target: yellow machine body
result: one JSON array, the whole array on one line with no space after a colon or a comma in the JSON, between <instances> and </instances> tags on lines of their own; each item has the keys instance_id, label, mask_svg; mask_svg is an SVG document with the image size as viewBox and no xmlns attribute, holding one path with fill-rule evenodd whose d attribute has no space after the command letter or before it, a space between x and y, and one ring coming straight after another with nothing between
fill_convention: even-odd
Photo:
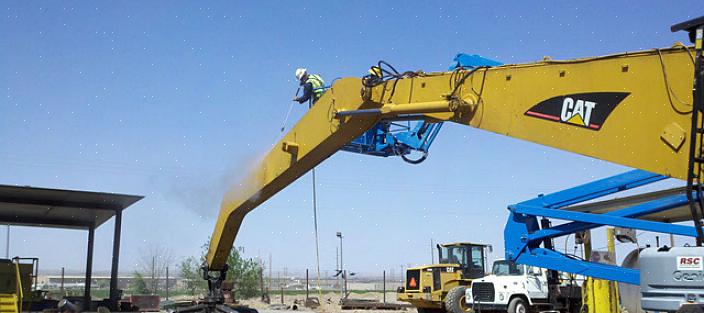
<instances>
[{"instance_id":1,"label":"yellow machine body","mask_svg":"<svg viewBox=\"0 0 704 313\"><path fill-rule=\"evenodd\" d=\"M421 277L417 283L418 287L414 289L408 289L408 281L406 281L406 287L403 291L397 292L397 300L411 303L414 307L419 308L442 309L445 297L450 289L459 286L471 286L471 279L463 279L460 271L458 269L460 264L435 264L410 268L407 271L418 271ZM433 270L440 272L439 284L440 288L434 288Z\"/></svg>"},{"instance_id":2,"label":"yellow machine body","mask_svg":"<svg viewBox=\"0 0 704 313\"><path fill-rule=\"evenodd\" d=\"M223 201L206 260L211 270L222 269L245 215L383 119L394 119L406 114L422 115L426 121L449 121L619 164L686 180L687 174L692 102L693 64L691 50L682 46L668 48L565 61L546 61L478 69L469 76L469 70L435 73L420 73L412 78L394 79L373 87L364 87L358 78L339 79L301 119L259 162L241 183L228 192ZM375 113L341 116L341 112L369 112L365 109L376 109ZM580 98L586 94L604 101L586 101ZM570 164L556 165L556 171L570 170Z\"/></svg>"},{"instance_id":3,"label":"yellow machine body","mask_svg":"<svg viewBox=\"0 0 704 313\"><path fill-rule=\"evenodd\" d=\"M19 259L0 259L0 313L17 313L22 311L22 302L31 302L34 293L33 280L36 276L35 262L29 263L20 262Z\"/></svg>"},{"instance_id":4,"label":"yellow machine body","mask_svg":"<svg viewBox=\"0 0 704 313\"><path fill-rule=\"evenodd\" d=\"M399 301L409 302L420 311L429 312L446 310L448 292L459 286L470 287L473 279L483 277L486 272L486 252L489 246L484 244L480 244L459 242L437 245L439 263L410 268L406 269L406 278L405 285L397 290L397 297ZM454 295L461 311L468 311L464 300L465 294L463 289L459 294Z\"/></svg>"}]
</instances>

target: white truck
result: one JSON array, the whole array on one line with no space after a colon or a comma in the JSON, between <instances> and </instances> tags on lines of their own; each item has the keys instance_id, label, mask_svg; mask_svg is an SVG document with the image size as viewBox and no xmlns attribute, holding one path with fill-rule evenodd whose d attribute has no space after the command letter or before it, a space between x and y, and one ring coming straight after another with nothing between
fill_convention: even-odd
<instances>
[{"instance_id":1,"label":"white truck","mask_svg":"<svg viewBox=\"0 0 704 313\"><path fill-rule=\"evenodd\" d=\"M468 307L472 307L475 312L496 311L514 313L520 313L544 311L579 312L581 305L581 288L574 280L571 284L561 285L556 272L536 267L521 265L505 260L496 260L493 265L491 274L482 278L474 280L470 288L466 289L465 299Z\"/></svg>"}]
</instances>

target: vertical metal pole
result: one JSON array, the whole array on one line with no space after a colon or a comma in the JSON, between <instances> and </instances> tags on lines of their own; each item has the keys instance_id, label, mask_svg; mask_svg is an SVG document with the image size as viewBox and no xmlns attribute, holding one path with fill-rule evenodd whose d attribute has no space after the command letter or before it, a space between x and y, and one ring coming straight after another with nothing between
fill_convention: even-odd
<instances>
[{"instance_id":1,"label":"vertical metal pole","mask_svg":"<svg viewBox=\"0 0 704 313\"><path fill-rule=\"evenodd\" d=\"M548 276L548 282L549 288L554 287L559 285L559 274L554 270L547 270ZM553 244L552 239L545 239L543 242L543 246L545 249L552 250L553 248ZM551 227L550 221L546 218L542 218L540 222L542 229L546 229Z\"/></svg>"},{"instance_id":2,"label":"vertical metal pole","mask_svg":"<svg viewBox=\"0 0 704 313\"><path fill-rule=\"evenodd\" d=\"M337 237L339 237L340 241L340 269L339 269L341 277L340 292L341 290L341 299L345 299L345 286L346 282L345 279L345 275L343 259L343 251L342 247L343 241L343 237L341 232L337 232Z\"/></svg>"},{"instance_id":3,"label":"vertical metal pole","mask_svg":"<svg viewBox=\"0 0 704 313\"><path fill-rule=\"evenodd\" d=\"M342 299L342 271L340 268L340 247L335 247L335 271L337 274L337 285L340 286L340 299Z\"/></svg>"},{"instance_id":4,"label":"vertical metal pole","mask_svg":"<svg viewBox=\"0 0 704 313\"><path fill-rule=\"evenodd\" d=\"M698 119L701 111L704 111L704 76L703 49L702 42L704 39L704 26L700 25L695 28L695 48L696 52L695 67L695 80L693 100L693 113ZM697 231L696 246L702 246L704 239L704 232L701 221L703 217L699 215L700 211L704 215L704 201L702 201L702 189L701 182L702 164L698 165L699 171L697 181L697 195L699 207L699 211L692 209L694 224ZM692 145L697 149L702 149L702 136L699 136L699 147L696 142ZM693 126L695 132L694 139L699 131L699 123ZM688 196L691 197L691 189L687 188ZM701 150L697 152L701 156ZM690 159L692 154L690 150Z\"/></svg>"},{"instance_id":5,"label":"vertical metal pole","mask_svg":"<svg viewBox=\"0 0 704 313\"><path fill-rule=\"evenodd\" d=\"M314 221L314 230L316 250L316 259L317 277L316 281L319 292L319 297L322 298L322 292L320 286L320 263L319 240L318 230L317 213L317 199L316 182L316 178L315 167L311 170L312 178L312 197ZM311 106L309 103L309 108Z\"/></svg>"},{"instance_id":6,"label":"vertical metal pole","mask_svg":"<svg viewBox=\"0 0 704 313\"><path fill-rule=\"evenodd\" d=\"M306 302L309 298L309 271L310 270L306 269Z\"/></svg>"},{"instance_id":7,"label":"vertical metal pole","mask_svg":"<svg viewBox=\"0 0 704 313\"><path fill-rule=\"evenodd\" d=\"M434 243L432 237L430 240L430 244L431 260L431 264L435 264L434 253Z\"/></svg>"},{"instance_id":8,"label":"vertical metal pole","mask_svg":"<svg viewBox=\"0 0 704 313\"><path fill-rule=\"evenodd\" d=\"M156 279L155 268L155 256L153 256L152 259L152 280L151 278L152 284L152 292L153 294L157 294L157 289L155 279Z\"/></svg>"},{"instance_id":9,"label":"vertical metal pole","mask_svg":"<svg viewBox=\"0 0 704 313\"><path fill-rule=\"evenodd\" d=\"M86 269L85 277L84 300L83 311L91 311L91 294L92 272L93 255L94 247L94 234L95 230L93 225L91 225L88 230L88 244L87 248Z\"/></svg>"},{"instance_id":10,"label":"vertical metal pole","mask_svg":"<svg viewBox=\"0 0 704 313\"><path fill-rule=\"evenodd\" d=\"M65 297L64 288L65 273L65 269L63 266L61 269L60 292L63 298L64 295Z\"/></svg>"},{"instance_id":11,"label":"vertical metal pole","mask_svg":"<svg viewBox=\"0 0 704 313\"><path fill-rule=\"evenodd\" d=\"M699 132L699 115L704 107L704 81L702 83L704 67L702 63L702 37L704 30L702 26L698 26L695 31L695 49L696 55L695 59L694 72L692 120L690 134L690 144L687 185L687 196L690 203L690 210L695 228L697 232L696 245L701 246L704 239L704 232L702 229L701 218L697 209L696 201L699 211L704 211L702 207L701 191L701 187L698 183L701 181L702 165L697 163L695 159L699 157L701 153L697 150L703 148L697 145L701 140L701 136L698 136ZM692 191L696 191L696 200L692 195ZM695 174L695 167L698 172ZM694 185L696 179L697 185Z\"/></svg>"},{"instance_id":12,"label":"vertical metal pole","mask_svg":"<svg viewBox=\"0 0 704 313\"><path fill-rule=\"evenodd\" d=\"M264 269L263 262L260 258L260 266L259 273L260 283L261 301L265 301L265 294L264 282L263 273Z\"/></svg>"},{"instance_id":13,"label":"vertical metal pole","mask_svg":"<svg viewBox=\"0 0 704 313\"><path fill-rule=\"evenodd\" d=\"M110 285L109 295L110 299L111 310L118 310L118 305L120 296L118 288L119 277L118 276L121 233L122 214L122 210L116 210L115 215L112 257Z\"/></svg>"},{"instance_id":14,"label":"vertical metal pole","mask_svg":"<svg viewBox=\"0 0 704 313\"><path fill-rule=\"evenodd\" d=\"M285 303L284 302L283 287L283 285L281 279L281 273L280 270L277 274L278 278L278 282L280 289L280 296L281 304Z\"/></svg>"},{"instance_id":15,"label":"vertical metal pole","mask_svg":"<svg viewBox=\"0 0 704 313\"><path fill-rule=\"evenodd\" d=\"M9 255L10 239L10 224L7 225L6 240L6 256L5 254L6 259L9 259Z\"/></svg>"},{"instance_id":16,"label":"vertical metal pole","mask_svg":"<svg viewBox=\"0 0 704 313\"><path fill-rule=\"evenodd\" d=\"M383 274L383 281L382 285L383 291L383 303L386 304L386 272L384 269Z\"/></svg>"},{"instance_id":17,"label":"vertical metal pole","mask_svg":"<svg viewBox=\"0 0 704 313\"><path fill-rule=\"evenodd\" d=\"M167 265L166 270L166 284L165 288L166 294L166 300L169 300L169 268Z\"/></svg>"}]
</instances>

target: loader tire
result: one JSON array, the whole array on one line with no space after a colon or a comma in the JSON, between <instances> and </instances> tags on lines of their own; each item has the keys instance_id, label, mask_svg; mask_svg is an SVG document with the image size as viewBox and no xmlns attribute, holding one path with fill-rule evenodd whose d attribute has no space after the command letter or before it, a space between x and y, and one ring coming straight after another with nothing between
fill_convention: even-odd
<instances>
[{"instance_id":1,"label":"loader tire","mask_svg":"<svg viewBox=\"0 0 704 313\"><path fill-rule=\"evenodd\" d=\"M465 296L466 286L458 286L451 289L446 296L445 301L445 308L448 313L465 313L472 312L471 308L466 304L465 300Z\"/></svg>"}]
</instances>

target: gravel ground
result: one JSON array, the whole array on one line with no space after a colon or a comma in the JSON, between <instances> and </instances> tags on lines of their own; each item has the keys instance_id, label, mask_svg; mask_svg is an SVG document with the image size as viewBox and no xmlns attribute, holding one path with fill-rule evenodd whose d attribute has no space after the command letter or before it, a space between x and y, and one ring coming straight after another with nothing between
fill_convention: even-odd
<instances>
[{"instance_id":1,"label":"gravel ground","mask_svg":"<svg viewBox=\"0 0 704 313\"><path fill-rule=\"evenodd\" d=\"M305 295L284 295L284 306L293 306L295 302L300 303L296 311L288 309L277 309L281 306L280 295L271 295L271 305L262 302L258 299L242 300L241 303L257 309L260 313L282 313L305 312L328 313L392 313L396 312L401 313L416 313L416 309L409 309L396 311L392 310L341 310L339 303L340 297L339 293L334 293L331 292L322 294L321 302L321 306L315 309L311 309L303 307L302 303L304 303ZM384 295L379 292L370 292L361 294L351 294L349 298L356 299L366 299L382 301ZM386 292L386 299L388 303L397 303L395 292ZM321 297L317 293L311 292L311 297Z\"/></svg>"}]
</instances>

